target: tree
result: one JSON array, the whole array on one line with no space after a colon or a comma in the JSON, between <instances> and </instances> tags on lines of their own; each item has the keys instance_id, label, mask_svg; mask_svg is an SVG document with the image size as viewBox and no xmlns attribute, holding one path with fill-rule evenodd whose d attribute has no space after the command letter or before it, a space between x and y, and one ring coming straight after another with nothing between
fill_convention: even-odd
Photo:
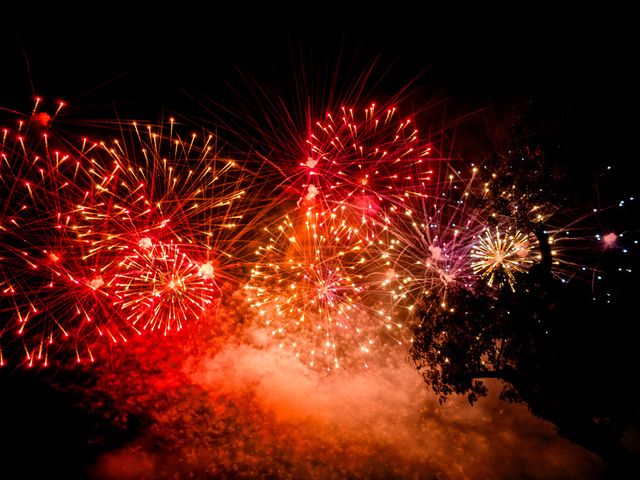
<instances>
[{"instance_id":1,"label":"tree","mask_svg":"<svg viewBox=\"0 0 640 480\"><path fill-rule=\"evenodd\" d=\"M577 279L567 282L558 276L549 236L550 222L584 201L585 187L566 180L567 171L556 151L549 160L541 152L557 143L557 138L547 132L538 136L516 132L513 136L515 145L535 144L535 148L512 148L507 155L496 156L486 164L488 194L478 200L489 218L504 219L536 238L537 259L528 269L515 274L512 284L498 281L490 288L481 277L472 286L453 286L447 294L447 301L441 305L423 303L419 309L412 354L417 369L442 402L452 394L466 395L472 405L487 393L486 379L493 378L503 381L501 399L526 403L532 413L555 424L560 434L600 455L622 469L639 460L622 447L621 438L638 414L638 405L633 394L638 371L635 350L638 328L633 319L639 309L637 273L632 267L620 273L621 253L613 248L593 271L594 278L605 278L607 284L594 289L591 283Z\"/></svg>"}]
</instances>

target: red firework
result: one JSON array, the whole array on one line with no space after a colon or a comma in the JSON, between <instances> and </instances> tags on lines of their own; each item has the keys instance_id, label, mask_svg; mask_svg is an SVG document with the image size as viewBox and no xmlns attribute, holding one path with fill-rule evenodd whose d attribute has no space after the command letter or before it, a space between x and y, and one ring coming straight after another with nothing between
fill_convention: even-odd
<instances>
[{"instance_id":1,"label":"red firework","mask_svg":"<svg viewBox=\"0 0 640 480\"><path fill-rule=\"evenodd\" d=\"M114 306L120 307L131 325L141 330L159 330L166 334L174 330L181 330L186 322L198 320L220 295L220 291L214 279L214 269L211 263L206 261L195 262L175 244L154 243L146 237L140 242L140 246L128 254L121 262L119 271L114 277L112 286L115 296Z\"/></svg>"},{"instance_id":2,"label":"red firework","mask_svg":"<svg viewBox=\"0 0 640 480\"><path fill-rule=\"evenodd\" d=\"M305 179L304 190L304 200L313 200L318 194L331 203L348 204L355 208L366 211L377 211L384 201L404 202L407 195L423 181L428 167L427 163L433 148L420 140L417 129L410 119L397 119L396 108L389 108L377 113L375 103L364 109L362 117L354 113L354 109L342 107L337 115L328 113L323 121L316 122L307 141L308 148L307 157L300 164Z\"/></svg>"},{"instance_id":3,"label":"red firework","mask_svg":"<svg viewBox=\"0 0 640 480\"><path fill-rule=\"evenodd\" d=\"M0 363L4 363L2 346L17 354L22 350L25 362L30 366L36 364L49 365L51 351L72 352L78 362L85 358L93 360L92 345L96 337L105 336L115 341L124 338L117 321L104 314L110 301L108 293L101 288L101 257L86 257L90 246L77 235L80 217L75 210L75 201L82 189L87 161L84 155L89 148L86 141L77 142L78 148L58 148L63 143L48 127L53 117L35 110L30 119L19 121L16 130L4 129L1 146L1 177L2 209L0 213L0 247L1 257L0 284L2 320L0 327Z\"/></svg>"},{"instance_id":4,"label":"red firework","mask_svg":"<svg viewBox=\"0 0 640 480\"><path fill-rule=\"evenodd\" d=\"M220 293L212 277L226 281L233 280L244 244L241 237L248 209L241 201L253 176L235 161L221 158L212 135L204 134L202 142L195 133L184 139L177 134L173 120L164 126L139 128L136 124L119 126L121 136L111 142L68 141L59 137L52 141L54 117L35 111L29 121L21 121L15 131L5 130L1 143L0 282L2 322L0 326L0 364L4 364L7 351L13 356L23 349L27 364L50 365L50 352L74 352L75 359L92 358L96 339L103 336L114 342L125 341L129 332L161 329L166 333L201 315ZM137 290L143 297L147 288L154 299L149 318L141 319L144 301L135 302L130 294ZM164 282L170 290L164 291L157 286Z\"/></svg>"}]
</instances>

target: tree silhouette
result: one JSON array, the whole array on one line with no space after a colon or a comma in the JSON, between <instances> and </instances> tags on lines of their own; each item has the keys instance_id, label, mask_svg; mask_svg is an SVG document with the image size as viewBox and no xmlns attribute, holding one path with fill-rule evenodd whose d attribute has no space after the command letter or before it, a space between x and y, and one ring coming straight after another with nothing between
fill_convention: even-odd
<instances>
[{"instance_id":1,"label":"tree silhouette","mask_svg":"<svg viewBox=\"0 0 640 480\"><path fill-rule=\"evenodd\" d=\"M588 189L566 177L567 151L556 151L547 159L541 152L558 144L558 129L534 135L521 130L512 134L513 144L537 146L513 148L505 155L496 157L486 163L488 193L476 207L486 213L488 218L508 218L512 225L536 238L536 260L526 271L515 273L514 288L501 281L490 288L481 277L471 286L453 286L447 294L446 305L423 303L419 311L412 352L416 367L429 387L444 401L452 394L465 395L472 404L488 392L485 379L502 380L501 398L513 402L525 402L532 413L555 424L560 434L602 456L620 471L639 462L622 444L623 433L637 420L638 407L634 391L638 364L635 353L638 329L635 319L639 307L637 273L631 268L621 274L621 249L612 249L592 272L607 281L595 289L591 282L578 278L568 281L557 275L549 231L549 221L575 207L586 207L584 200Z\"/></svg>"}]
</instances>

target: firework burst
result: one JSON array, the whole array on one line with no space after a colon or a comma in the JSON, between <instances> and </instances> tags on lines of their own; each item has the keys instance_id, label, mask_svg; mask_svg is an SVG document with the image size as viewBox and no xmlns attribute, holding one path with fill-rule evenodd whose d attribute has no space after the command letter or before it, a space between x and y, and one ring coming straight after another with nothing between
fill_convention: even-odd
<instances>
[{"instance_id":1,"label":"firework burst","mask_svg":"<svg viewBox=\"0 0 640 480\"><path fill-rule=\"evenodd\" d=\"M142 330L160 330L165 334L173 330L180 330L186 322L199 319L212 305L221 292L214 280L214 269L210 262L196 263L184 253L174 244L142 242L140 247L135 249L123 259L113 281L113 289L115 297L114 305L120 307L125 313L128 323Z\"/></svg>"},{"instance_id":2,"label":"firework burst","mask_svg":"<svg viewBox=\"0 0 640 480\"><path fill-rule=\"evenodd\" d=\"M422 182L426 163L432 152L432 147L421 140L411 119L398 119L396 108L391 107L378 112L374 103L363 110L363 115L358 115L355 109L342 107L336 115L327 113L324 119L315 123L306 142L307 150L305 159L299 165L304 201L312 201L318 196L330 204L346 204L363 215L376 214L387 202L403 204L410 191Z\"/></svg>"},{"instance_id":3,"label":"firework burst","mask_svg":"<svg viewBox=\"0 0 640 480\"><path fill-rule=\"evenodd\" d=\"M253 176L233 161L221 158L212 135L180 137L173 120L159 127L118 124L119 136L111 142L69 141L59 138L52 142L51 116L44 117L35 110L29 122L21 121L17 131L5 130L2 141L2 207L0 220L2 313L2 345L23 346L27 363L49 364L49 352L58 339L69 339L70 347L55 350L74 351L78 362L85 356L93 360L92 348L97 337L105 337L114 342L125 341L130 331L161 330L166 333L199 316L219 293L215 281L237 280L242 249L247 247L242 235L249 228L244 219L250 208L241 201ZM140 319L148 297L154 298L149 318ZM170 286L174 274L176 283L172 293L159 287L163 282ZM69 145L65 150L52 145Z\"/></svg>"},{"instance_id":4,"label":"firework burst","mask_svg":"<svg viewBox=\"0 0 640 480\"><path fill-rule=\"evenodd\" d=\"M86 142L75 142L78 147L58 148L63 143L49 127L54 117L38 110L39 100L30 119L18 121L17 130L4 129L1 148L2 152L1 181L2 205L0 220L1 273L0 282L3 319L0 329L0 340L17 356L22 349L25 361L30 367L36 363L50 365L50 350L73 352L78 362L84 357L93 360L91 345L96 337L105 336L115 341L124 338L118 321L104 314L110 301L108 293L99 288L101 273L92 262L85 261L87 243L79 240L76 233L79 217L74 211L74 203L82 182L84 167L83 149L88 149Z\"/></svg>"},{"instance_id":5,"label":"firework burst","mask_svg":"<svg viewBox=\"0 0 640 480\"><path fill-rule=\"evenodd\" d=\"M237 227L242 223L248 208L239 201L245 196L248 173L234 161L221 158L215 147L213 135L206 134L199 145L197 134L192 134L185 140L176 134L173 119L166 126L141 128L134 122L130 129L110 145L102 141L91 159L93 167L88 173L92 176L92 188L77 208L82 215L86 226L80 235L92 238L96 249L124 249L136 247L147 241L193 245L194 249L205 248L212 256L227 257L231 255L225 249L232 240Z\"/></svg>"},{"instance_id":6,"label":"firework burst","mask_svg":"<svg viewBox=\"0 0 640 480\"><path fill-rule=\"evenodd\" d=\"M498 227L495 229L487 229L474 246L470 255L473 259L472 267L475 274L485 278L489 287L496 285L507 284L515 292L516 273L526 271L527 267L532 264L530 246L531 240L528 235L518 231L511 233L507 231L502 233Z\"/></svg>"},{"instance_id":7,"label":"firework burst","mask_svg":"<svg viewBox=\"0 0 640 480\"><path fill-rule=\"evenodd\" d=\"M274 229L266 229L271 238L266 246L260 246L256 252L259 258L251 274L251 280L246 287L250 302L258 311L265 328L281 347L291 348L302 361L312 367L332 369L338 368L343 360L358 358L366 364L369 351L378 345L381 330L393 335L401 326L392 320L384 293L374 288L378 282L377 275L383 274L375 270L376 238L369 228L364 236L359 224L351 225L346 207L342 206L333 210L319 210L312 208L297 211L287 217Z\"/></svg>"},{"instance_id":8,"label":"firework burst","mask_svg":"<svg viewBox=\"0 0 640 480\"><path fill-rule=\"evenodd\" d=\"M477 168L467 168L466 172L455 169L452 162L441 161L425 172L425 177L421 185L408 196L404 205L392 205L383 212L384 222L388 227L385 231L385 241L381 242L380 267L386 269L387 276L381 285L391 293L397 316L405 317L411 313L417 305L438 304L445 306L448 289L454 285L469 287L474 281L470 253L474 242L486 227L487 221L483 211L475 206L471 199L477 195L482 195L482 189L476 177Z\"/></svg>"},{"instance_id":9,"label":"firework burst","mask_svg":"<svg viewBox=\"0 0 640 480\"><path fill-rule=\"evenodd\" d=\"M102 142L92 153L91 188L76 207L76 212L82 219L82 227L78 232L78 237L91 246L88 257L109 255L109 278L105 280L106 288L114 288L115 303L123 312L129 323L144 330L160 330L165 333L182 328L186 321L198 318L219 292L215 281L237 281L241 256L246 243L243 236L251 220L250 207L243 200L253 176L234 161L220 158L212 135L205 134L200 143L195 133L183 140L176 132L175 122L171 121L161 127L130 125L130 129L109 144Z\"/></svg>"}]
</instances>

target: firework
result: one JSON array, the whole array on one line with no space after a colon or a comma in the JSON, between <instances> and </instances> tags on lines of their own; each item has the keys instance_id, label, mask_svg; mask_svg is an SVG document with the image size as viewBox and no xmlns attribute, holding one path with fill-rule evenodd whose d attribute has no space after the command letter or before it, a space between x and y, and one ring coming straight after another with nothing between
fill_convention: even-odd
<instances>
[{"instance_id":1,"label":"firework","mask_svg":"<svg viewBox=\"0 0 640 480\"><path fill-rule=\"evenodd\" d=\"M196 263L184 253L174 244L152 243L148 238L123 259L119 269L113 280L113 287L115 298L114 305L120 307L125 313L128 323L142 330L162 330L164 335L173 330L180 330L186 322L199 319L207 309L211 307L220 292L214 278L214 270L212 264L208 262Z\"/></svg>"},{"instance_id":2,"label":"firework","mask_svg":"<svg viewBox=\"0 0 640 480\"><path fill-rule=\"evenodd\" d=\"M635 197L631 196L615 204L604 207L591 209L588 213L570 215L565 213L562 219L566 224L561 223L560 219L553 218L554 222L547 227L548 242L553 260L553 275L563 283L571 281L591 282L591 289L595 292L597 286L604 278L605 273L601 266L606 257L615 256L620 256L620 265L617 272L633 273L628 263L632 256L631 254L638 242L635 238L636 232L631 229L622 229L618 231L603 229L603 225L622 225L618 218L619 212L629 208L634 208Z\"/></svg>"},{"instance_id":3,"label":"firework","mask_svg":"<svg viewBox=\"0 0 640 480\"><path fill-rule=\"evenodd\" d=\"M511 289L515 290L516 273L525 271L532 262L530 248L531 240L529 236L518 231L512 233L508 232L500 232L499 228L489 229L482 235L474 246L470 256L474 259L472 266L474 273L486 279L488 286L499 285L503 283L508 284Z\"/></svg>"},{"instance_id":4,"label":"firework","mask_svg":"<svg viewBox=\"0 0 640 480\"><path fill-rule=\"evenodd\" d=\"M332 210L303 209L288 215L275 229L267 228L270 239L266 246L260 246L256 252L259 259L252 271L250 281L246 287L250 302L257 310L265 328L281 347L291 348L302 361L312 367L332 369L340 367L342 360L359 358L365 365L371 349L379 344L380 329L393 336L401 326L393 321L383 294L372 287L378 283L377 275L384 275L374 269L377 237L369 231L365 237L357 225L350 224L346 206Z\"/></svg>"},{"instance_id":5,"label":"firework","mask_svg":"<svg viewBox=\"0 0 640 480\"><path fill-rule=\"evenodd\" d=\"M86 142L77 142L77 148L57 148L63 143L49 127L53 117L37 110L39 100L30 119L19 121L16 129L3 131L1 177L2 207L0 219L1 276L0 281L2 320L0 327L0 350L4 344L18 355L23 351L25 361L29 366L39 363L46 366L50 363L50 352L54 349L74 353L78 362L84 357L92 359L91 345L95 337L105 336L115 341L123 337L116 320L103 314L110 300L107 292L100 288L101 272L94 263L85 261L86 243L79 240L76 234L78 218L74 211L74 202L79 190L84 169L83 149L87 148Z\"/></svg>"},{"instance_id":6,"label":"firework","mask_svg":"<svg viewBox=\"0 0 640 480\"><path fill-rule=\"evenodd\" d=\"M173 121L159 127L118 124L119 137L110 142L52 140L52 118L34 111L30 122L21 122L17 132L6 130L2 141L2 208L0 220L2 311L2 344L22 345L29 365L36 359L48 364L50 347L67 338L73 350L79 362L85 355L92 360L94 337L106 337L114 342L125 341L129 331L161 330L165 333L178 329L212 303L217 291L216 281L236 280L241 252L246 245L242 234L249 228L244 218L249 209L242 201L253 176L233 161L221 158L212 135L180 137ZM146 295L158 299L147 313L152 316L142 319ZM171 284L171 274L176 276L176 288L172 294L158 287L164 283ZM53 144L69 146L66 150L53 148Z\"/></svg>"},{"instance_id":7,"label":"firework","mask_svg":"<svg viewBox=\"0 0 640 480\"><path fill-rule=\"evenodd\" d=\"M199 145L197 134L192 134L185 141L176 133L173 119L166 126L141 128L135 123L118 139L109 144L102 142L91 159L93 166L89 173L92 177L92 188L78 206L86 226L81 235L91 236L96 243L96 250L103 248L129 248L137 246L145 238L168 243L172 241L197 248L204 247L214 255L227 256L224 246L233 235L238 225L242 224L246 210L239 200L245 197L248 173L234 161L221 158L216 150L213 135L206 134Z\"/></svg>"},{"instance_id":8,"label":"firework","mask_svg":"<svg viewBox=\"0 0 640 480\"><path fill-rule=\"evenodd\" d=\"M300 201L306 203L320 201L330 205L349 205L351 210L362 216L375 215L382 206L389 202L402 204L411 190L421 182L426 162L432 153L432 146L421 140L411 119L399 119L395 107L386 108L378 112L374 103L360 112L353 108L342 107L335 114L327 113L324 118L312 125L300 153L301 159L294 171L285 172L296 190L302 192Z\"/></svg>"},{"instance_id":9,"label":"firework","mask_svg":"<svg viewBox=\"0 0 640 480\"><path fill-rule=\"evenodd\" d=\"M173 119L167 125L141 127L135 123L119 138L108 144L103 142L92 153L91 188L75 209L82 219L82 227L78 233L79 238L92 245L88 256L109 254L111 261L112 276L104 282L115 290L116 303L130 324L143 330L160 330L166 333L180 329L186 321L199 318L218 291L215 281L235 281L242 252L247 242L244 236L251 222L250 207L243 200L253 176L234 161L221 158L211 135L203 134L201 142L194 133L183 140L177 133Z\"/></svg>"},{"instance_id":10,"label":"firework","mask_svg":"<svg viewBox=\"0 0 640 480\"><path fill-rule=\"evenodd\" d=\"M406 189L418 184L422 180L421 175L432 150L431 146L420 141L417 130L410 119L397 119L396 108L390 108L378 113L374 103L364 110L364 119L358 119L352 108L342 108L337 117L327 114L324 122L317 122L307 142L309 151L306 161L300 166L307 170L306 198L320 193L329 201L337 203L349 203L363 210L376 209L386 197L403 203Z\"/></svg>"},{"instance_id":11,"label":"firework","mask_svg":"<svg viewBox=\"0 0 640 480\"><path fill-rule=\"evenodd\" d=\"M395 308L395 314L401 318L408 318L417 305L434 304L446 305L447 290L453 286L468 286L474 282L470 253L474 241L486 227L486 218L481 210L477 208L471 198L483 192L476 177L477 168L468 168L465 172L455 169L452 162L439 161L426 171L422 184L407 197L404 205L391 205L381 213L387 228L384 235L385 241L380 242L379 268L388 272L381 285L390 292Z\"/></svg>"}]
</instances>

